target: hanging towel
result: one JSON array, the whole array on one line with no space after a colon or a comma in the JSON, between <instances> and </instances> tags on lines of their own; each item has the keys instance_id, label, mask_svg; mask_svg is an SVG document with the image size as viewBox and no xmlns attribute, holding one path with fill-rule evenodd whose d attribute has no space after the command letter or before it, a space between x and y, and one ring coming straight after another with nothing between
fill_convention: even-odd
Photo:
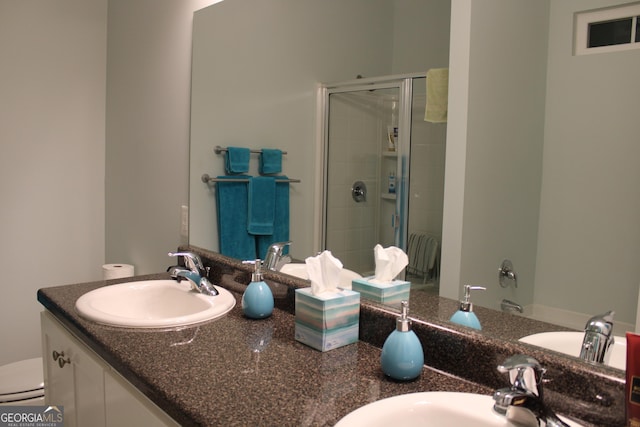
<instances>
[{"instance_id":1,"label":"hanging towel","mask_svg":"<svg viewBox=\"0 0 640 427\"><path fill-rule=\"evenodd\" d=\"M227 174L247 173L249 170L250 153L250 149L246 148L236 147L228 147L225 156L225 169Z\"/></svg>"},{"instance_id":2,"label":"hanging towel","mask_svg":"<svg viewBox=\"0 0 640 427\"><path fill-rule=\"evenodd\" d=\"M218 224L219 248L221 254L234 258L245 260L257 259L255 237L247 232L248 208L248 181L246 182L216 182L216 189L217 213ZM219 176L218 179L230 179L245 178L250 179L248 175L240 175L238 176Z\"/></svg>"},{"instance_id":3,"label":"hanging towel","mask_svg":"<svg viewBox=\"0 0 640 427\"><path fill-rule=\"evenodd\" d=\"M443 123L447 122L448 108L448 92L449 68L429 69L426 75L426 94L425 121L436 123Z\"/></svg>"},{"instance_id":4,"label":"hanging towel","mask_svg":"<svg viewBox=\"0 0 640 427\"><path fill-rule=\"evenodd\" d=\"M271 174L280 173L282 170L282 151L278 149L262 149L261 151L259 165L259 174Z\"/></svg>"},{"instance_id":5,"label":"hanging towel","mask_svg":"<svg viewBox=\"0 0 640 427\"><path fill-rule=\"evenodd\" d=\"M247 230L249 234L256 235L272 235L274 232L274 226L276 195L276 185L274 177L253 177L249 179L248 202L248 215Z\"/></svg>"},{"instance_id":6,"label":"hanging towel","mask_svg":"<svg viewBox=\"0 0 640 427\"><path fill-rule=\"evenodd\" d=\"M281 182L276 182L275 189L275 206L273 230L273 235L266 235L256 236L258 257L264 258L270 245L274 243L289 241L290 215L290 183L285 181L289 178L286 176L276 176L275 179L284 180ZM286 245L282 254L287 254L289 249Z\"/></svg>"}]
</instances>

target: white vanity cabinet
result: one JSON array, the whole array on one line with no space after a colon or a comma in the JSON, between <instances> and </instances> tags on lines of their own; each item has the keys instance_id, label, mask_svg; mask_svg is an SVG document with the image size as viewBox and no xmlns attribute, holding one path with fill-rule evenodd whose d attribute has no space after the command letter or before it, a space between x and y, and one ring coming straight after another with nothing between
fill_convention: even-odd
<instances>
[{"instance_id":1,"label":"white vanity cabinet","mask_svg":"<svg viewBox=\"0 0 640 427\"><path fill-rule=\"evenodd\" d=\"M127 381L95 353L71 334L50 312L45 311L41 313L41 324L44 367L45 397L46 405L64 406L64 426L90 426L94 427L111 426L179 426L176 422Z\"/></svg>"}]
</instances>

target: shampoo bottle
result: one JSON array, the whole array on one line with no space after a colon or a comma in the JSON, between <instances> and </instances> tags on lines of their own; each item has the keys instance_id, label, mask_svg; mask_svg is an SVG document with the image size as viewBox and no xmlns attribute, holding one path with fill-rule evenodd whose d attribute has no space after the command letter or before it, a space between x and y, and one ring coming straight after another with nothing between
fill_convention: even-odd
<instances>
[{"instance_id":1,"label":"shampoo bottle","mask_svg":"<svg viewBox=\"0 0 640 427\"><path fill-rule=\"evenodd\" d=\"M251 281L244 293L242 299L242 308L245 316L254 319L261 319L269 317L272 313L274 306L274 300L273 295L267 283L263 281L261 270L261 262L258 258L254 265L255 269L252 275Z\"/></svg>"},{"instance_id":2,"label":"shampoo bottle","mask_svg":"<svg viewBox=\"0 0 640 427\"><path fill-rule=\"evenodd\" d=\"M396 330L393 331L386 340L383 346L381 356L381 363L383 372L388 376L397 380L409 380L417 378L420 374L423 368L424 362L424 355L422 346L418 338L415 333L411 328L411 321L408 317L408 301L401 301L401 315L396 322Z\"/></svg>"},{"instance_id":3,"label":"shampoo bottle","mask_svg":"<svg viewBox=\"0 0 640 427\"><path fill-rule=\"evenodd\" d=\"M458 324L476 329L481 330L481 325L476 315L473 311L473 305L470 301L470 296L471 290L486 290L486 288L479 286L464 285L464 299L460 301L459 310L452 315L450 321Z\"/></svg>"}]
</instances>

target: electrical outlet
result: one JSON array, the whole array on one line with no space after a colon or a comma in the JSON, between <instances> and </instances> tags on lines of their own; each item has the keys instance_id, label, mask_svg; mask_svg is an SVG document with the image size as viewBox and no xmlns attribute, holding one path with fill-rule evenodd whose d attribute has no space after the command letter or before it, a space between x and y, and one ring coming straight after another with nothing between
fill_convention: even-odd
<instances>
[{"instance_id":1,"label":"electrical outlet","mask_svg":"<svg viewBox=\"0 0 640 427\"><path fill-rule=\"evenodd\" d=\"M185 237L186 238L188 237L189 229L189 207L185 205L181 205L181 222L180 233L181 237Z\"/></svg>"}]
</instances>

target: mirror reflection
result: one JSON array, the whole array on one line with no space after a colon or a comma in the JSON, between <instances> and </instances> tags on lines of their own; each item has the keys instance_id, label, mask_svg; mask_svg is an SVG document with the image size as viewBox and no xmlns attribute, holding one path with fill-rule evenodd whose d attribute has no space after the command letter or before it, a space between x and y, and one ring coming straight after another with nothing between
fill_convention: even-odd
<instances>
[{"instance_id":1,"label":"mirror reflection","mask_svg":"<svg viewBox=\"0 0 640 427\"><path fill-rule=\"evenodd\" d=\"M446 160L440 242L441 265L438 290L441 295L458 301L464 284L485 286L488 290L473 297L479 313L483 306L498 310L505 299L522 307L525 315L581 330L590 316L615 309L615 335L635 328L640 250L640 202L635 184L640 178L635 159L639 158L638 123L633 114L639 94L636 77L640 62L636 51L573 56L573 14L577 11L614 5L621 1L597 0L555 0L485 1L482 8L472 8L469 0L411 2L400 0L316 1L292 7L283 0L268 2L233 0L217 4L195 13L194 30L190 200L190 244L217 250L215 192L201 181L201 174L223 175L222 158L211 152L216 145L282 149L288 153L282 164L285 173L302 181L290 188L290 255L300 260L325 248L322 230L324 172L318 89L322 83L349 81L356 78L418 73L444 66L450 67L449 122L439 127L446 132ZM498 266L509 258L517 275L517 285L499 286ZM424 212L409 212L408 222L424 219ZM380 165L379 188L387 173ZM430 172L411 165L412 174ZM449 306L441 316L445 320L452 314ZM420 309L412 302L413 314Z\"/></svg>"}]
</instances>

